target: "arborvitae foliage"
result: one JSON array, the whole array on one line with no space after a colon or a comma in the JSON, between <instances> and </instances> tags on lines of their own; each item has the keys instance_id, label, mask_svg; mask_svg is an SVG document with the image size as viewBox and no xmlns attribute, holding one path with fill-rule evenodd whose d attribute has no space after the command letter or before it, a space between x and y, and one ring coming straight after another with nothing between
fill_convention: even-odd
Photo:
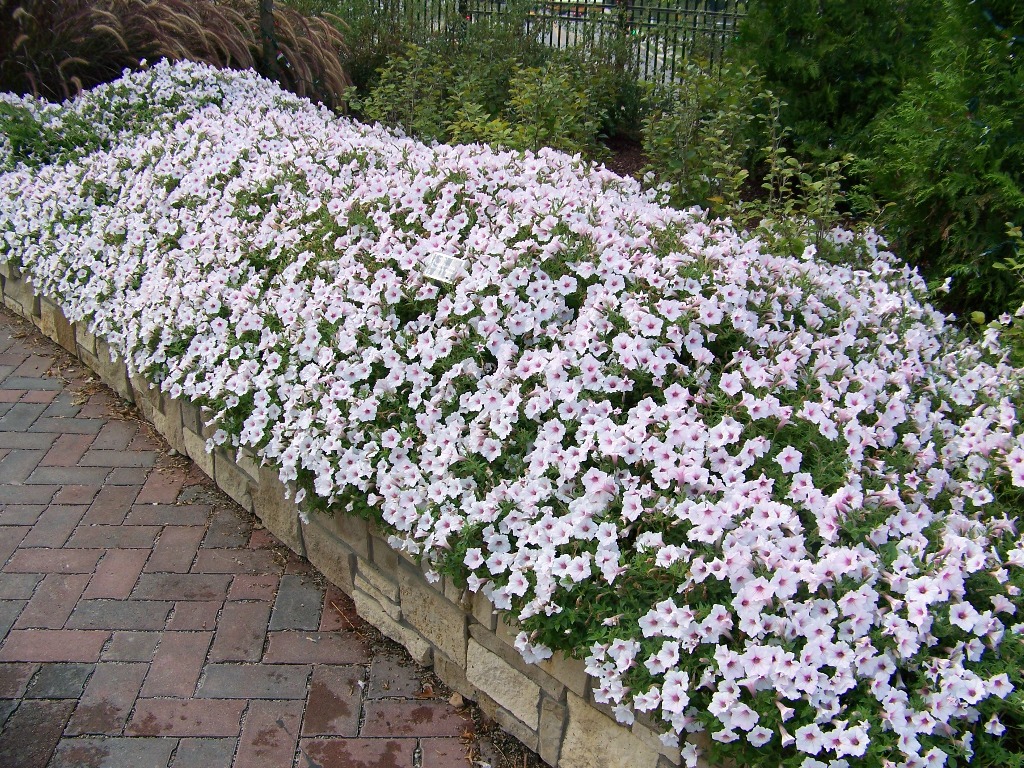
<instances>
[{"instance_id":1,"label":"arborvitae foliage","mask_svg":"<svg viewBox=\"0 0 1024 768\"><path fill-rule=\"evenodd\" d=\"M1024 224L1024 5L1014 0L944 0L940 22L935 26L929 70L908 87L896 106L875 126L874 155L863 165L881 200L890 202L888 231L903 255L921 264L936 281L952 276L952 307L993 312L1016 309L1023 297L1018 279L1010 272L994 269L1014 253L1014 239L1007 234L1009 224Z\"/></svg>"},{"instance_id":2,"label":"arborvitae foliage","mask_svg":"<svg viewBox=\"0 0 1024 768\"><path fill-rule=\"evenodd\" d=\"M793 139L803 150L836 154L855 149L862 139L862 132L879 110L893 103L906 80L917 72L927 57L926 46L938 0L751 0L740 33L740 43L733 49L764 72L767 87L786 104L781 120L793 130Z\"/></svg>"}]
</instances>

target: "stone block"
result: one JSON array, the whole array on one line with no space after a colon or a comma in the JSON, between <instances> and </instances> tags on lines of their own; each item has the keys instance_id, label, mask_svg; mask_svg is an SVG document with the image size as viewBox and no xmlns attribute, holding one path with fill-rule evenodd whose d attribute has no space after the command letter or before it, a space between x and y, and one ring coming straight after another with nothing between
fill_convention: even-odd
<instances>
[{"instance_id":1,"label":"stone block","mask_svg":"<svg viewBox=\"0 0 1024 768\"><path fill-rule=\"evenodd\" d=\"M442 594L452 603L458 605L465 611L468 602L468 591L463 588L458 586L449 576L442 576L440 584Z\"/></svg>"},{"instance_id":2,"label":"stone block","mask_svg":"<svg viewBox=\"0 0 1024 768\"><path fill-rule=\"evenodd\" d=\"M152 386L150 382L139 374L132 374L129 379L133 395L133 400L147 421L154 422L154 415L158 409L160 395L159 390Z\"/></svg>"},{"instance_id":3,"label":"stone block","mask_svg":"<svg viewBox=\"0 0 1024 768\"><path fill-rule=\"evenodd\" d=\"M21 276L21 272L19 267L15 262L4 261L0 263L0 275L6 280L18 280Z\"/></svg>"},{"instance_id":4,"label":"stone block","mask_svg":"<svg viewBox=\"0 0 1024 768\"><path fill-rule=\"evenodd\" d=\"M484 692L479 690L475 702L479 708L486 716L492 720L496 720L498 711L500 707L493 699Z\"/></svg>"},{"instance_id":5,"label":"stone block","mask_svg":"<svg viewBox=\"0 0 1024 768\"><path fill-rule=\"evenodd\" d=\"M481 592L471 593L471 611L474 619L489 631L493 633L496 629L499 618L497 610L493 606L489 599Z\"/></svg>"},{"instance_id":6,"label":"stone block","mask_svg":"<svg viewBox=\"0 0 1024 768\"><path fill-rule=\"evenodd\" d=\"M133 392L124 362L116 353L112 357L110 345L104 339L97 339L97 352L96 356L97 364L95 371L104 383L120 395L126 401L133 402Z\"/></svg>"},{"instance_id":7,"label":"stone block","mask_svg":"<svg viewBox=\"0 0 1024 768\"><path fill-rule=\"evenodd\" d=\"M203 430L199 415L200 411L199 406L191 402L184 402L180 402L182 423L184 429L190 430L196 434L201 435Z\"/></svg>"},{"instance_id":8,"label":"stone block","mask_svg":"<svg viewBox=\"0 0 1024 768\"><path fill-rule=\"evenodd\" d=\"M214 415L212 410L202 405L199 410L199 424L200 428L199 433L206 439L212 438L218 428L215 424L210 423Z\"/></svg>"},{"instance_id":9,"label":"stone block","mask_svg":"<svg viewBox=\"0 0 1024 768\"><path fill-rule=\"evenodd\" d=\"M560 753L559 768L657 768L661 755L624 727L595 709L580 697L570 693L568 697L568 719Z\"/></svg>"},{"instance_id":10,"label":"stone block","mask_svg":"<svg viewBox=\"0 0 1024 768\"><path fill-rule=\"evenodd\" d=\"M659 760L659 767L665 759L673 766L678 766L681 762L681 753L678 749L667 747L661 742L660 734L669 728L667 724L662 724L655 728L649 727L649 724L638 719L631 727L631 732L645 744L662 755L663 760Z\"/></svg>"},{"instance_id":11,"label":"stone block","mask_svg":"<svg viewBox=\"0 0 1024 768\"><path fill-rule=\"evenodd\" d=\"M246 448L244 447L238 449L235 459L236 466L254 483L260 482L260 468L261 464L254 454Z\"/></svg>"},{"instance_id":12,"label":"stone block","mask_svg":"<svg viewBox=\"0 0 1024 768\"><path fill-rule=\"evenodd\" d=\"M373 625L385 635L406 648L413 660L423 666L432 666L433 648L429 642L412 629L394 620L386 614L380 605L365 593L355 590L352 595L358 614L367 621Z\"/></svg>"},{"instance_id":13,"label":"stone block","mask_svg":"<svg viewBox=\"0 0 1024 768\"><path fill-rule=\"evenodd\" d=\"M323 530L314 523L302 526L301 541L304 548L303 554L315 568L331 582L350 595L354 592L353 574L354 570L354 555L325 536Z\"/></svg>"},{"instance_id":14,"label":"stone block","mask_svg":"<svg viewBox=\"0 0 1024 768\"><path fill-rule=\"evenodd\" d=\"M45 335L71 353L75 353L77 348L75 329L65 316L61 307L50 299L43 299L41 303L41 329Z\"/></svg>"},{"instance_id":15,"label":"stone block","mask_svg":"<svg viewBox=\"0 0 1024 768\"><path fill-rule=\"evenodd\" d=\"M585 698L589 681L585 668L585 664L582 660L570 658L556 650L551 658L537 664L538 668L545 672L582 698Z\"/></svg>"},{"instance_id":16,"label":"stone block","mask_svg":"<svg viewBox=\"0 0 1024 768\"><path fill-rule=\"evenodd\" d=\"M536 752L538 748L538 733L519 721L506 710L500 706L496 712L495 720L505 731L513 736L529 749Z\"/></svg>"},{"instance_id":17,"label":"stone block","mask_svg":"<svg viewBox=\"0 0 1024 768\"><path fill-rule=\"evenodd\" d=\"M252 510L259 518L265 527L293 551L301 555L307 554L301 524L296 506L291 498L286 498L287 489L279 479L276 469L263 465L260 469L260 482L254 488L252 495ZM347 573L343 581L335 581L340 587L351 586L351 567L349 563L343 570L333 566L332 573L324 573L331 580L339 573ZM326 551L319 558L329 567L333 565Z\"/></svg>"},{"instance_id":18,"label":"stone block","mask_svg":"<svg viewBox=\"0 0 1024 768\"><path fill-rule=\"evenodd\" d=\"M24 317L25 313L20 303L9 293L6 290L3 297L3 305L19 316Z\"/></svg>"},{"instance_id":19,"label":"stone block","mask_svg":"<svg viewBox=\"0 0 1024 768\"><path fill-rule=\"evenodd\" d=\"M507 644L497 639L494 633L488 631L482 626L478 624L472 624L469 631L471 638L504 660L513 667L525 675L527 666L518 652Z\"/></svg>"},{"instance_id":20,"label":"stone block","mask_svg":"<svg viewBox=\"0 0 1024 768\"><path fill-rule=\"evenodd\" d=\"M395 603L399 603L399 586L397 581L378 569L367 561L360 559L357 563L357 575L370 584L373 589L383 595L387 600Z\"/></svg>"},{"instance_id":21,"label":"stone block","mask_svg":"<svg viewBox=\"0 0 1024 768\"><path fill-rule=\"evenodd\" d=\"M453 661L464 665L466 657L467 620L464 612L445 598L441 592L432 588L421 574L407 565L398 571L402 613L405 623L413 627Z\"/></svg>"},{"instance_id":22,"label":"stone block","mask_svg":"<svg viewBox=\"0 0 1024 768\"><path fill-rule=\"evenodd\" d=\"M368 527L369 537L369 546L370 560L379 568L387 572L397 573L402 559L396 550L389 545L384 535L372 524Z\"/></svg>"},{"instance_id":23,"label":"stone block","mask_svg":"<svg viewBox=\"0 0 1024 768\"><path fill-rule=\"evenodd\" d=\"M19 272L17 275L13 274L9 276L5 276L4 285L4 293L8 296L16 297L20 300L26 290L26 285Z\"/></svg>"},{"instance_id":24,"label":"stone block","mask_svg":"<svg viewBox=\"0 0 1024 768\"><path fill-rule=\"evenodd\" d=\"M541 694L541 687L535 683L490 650L471 638L468 644L466 660L467 679L469 683L479 690L484 691L502 707L512 714L535 734L539 724L539 705Z\"/></svg>"},{"instance_id":25,"label":"stone block","mask_svg":"<svg viewBox=\"0 0 1024 768\"><path fill-rule=\"evenodd\" d=\"M182 454L186 453L181 416L181 406L178 400L163 394L160 398L160 408L154 412L152 422L157 431L161 433L173 449Z\"/></svg>"},{"instance_id":26,"label":"stone block","mask_svg":"<svg viewBox=\"0 0 1024 768\"><path fill-rule=\"evenodd\" d=\"M206 451L206 440L189 429L183 429L183 440L186 451L185 452L206 475L212 479L214 478L214 461L213 456Z\"/></svg>"},{"instance_id":27,"label":"stone block","mask_svg":"<svg viewBox=\"0 0 1024 768\"><path fill-rule=\"evenodd\" d=\"M40 302L40 316L39 328L43 335L52 341L56 341L56 313L60 311L52 299L45 297L41 297Z\"/></svg>"},{"instance_id":28,"label":"stone block","mask_svg":"<svg viewBox=\"0 0 1024 768\"><path fill-rule=\"evenodd\" d=\"M357 564L355 571L353 582L355 592L363 592L378 603L383 611L392 619L399 622L403 619L400 604L390 599L384 594L379 591L372 583L363 578Z\"/></svg>"},{"instance_id":29,"label":"stone block","mask_svg":"<svg viewBox=\"0 0 1024 768\"><path fill-rule=\"evenodd\" d=\"M26 319L32 319L34 307L38 304L38 299L24 280L19 278L6 279L4 286L4 304Z\"/></svg>"},{"instance_id":30,"label":"stone block","mask_svg":"<svg viewBox=\"0 0 1024 768\"><path fill-rule=\"evenodd\" d=\"M81 346L79 346L76 353L79 359L95 374L98 364L98 359L94 353Z\"/></svg>"},{"instance_id":31,"label":"stone block","mask_svg":"<svg viewBox=\"0 0 1024 768\"><path fill-rule=\"evenodd\" d=\"M513 616L506 614L501 616L495 627L494 633L497 639L511 648L515 648L515 640L521 629Z\"/></svg>"},{"instance_id":32,"label":"stone block","mask_svg":"<svg viewBox=\"0 0 1024 768\"><path fill-rule=\"evenodd\" d=\"M451 661L444 654L438 654L434 657L433 669L435 673L446 685L471 701L476 701L480 694L478 690L467 680L465 667Z\"/></svg>"},{"instance_id":33,"label":"stone block","mask_svg":"<svg viewBox=\"0 0 1024 768\"><path fill-rule=\"evenodd\" d=\"M558 764L560 750L565 728L568 711L566 705L562 704L547 696L541 698L540 725L538 731L538 753L545 762L553 766Z\"/></svg>"},{"instance_id":34,"label":"stone block","mask_svg":"<svg viewBox=\"0 0 1024 768\"><path fill-rule=\"evenodd\" d=\"M354 590L354 582L355 556L346 548L332 537L330 533L312 519L308 524L303 524L298 532L299 542L303 548L302 554L322 573L333 583L351 595ZM291 543L285 542L296 552Z\"/></svg>"},{"instance_id":35,"label":"stone block","mask_svg":"<svg viewBox=\"0 0 1024 768\"><path fill-rule=\"evenodd\" d=\"M243 508L250 512L253 512L253 502L250 490L250 481L247 475L240 470L224 449L220 448L214 452L214 467L215 473L214 478L218 486L230 497Z\"/></svg>"},{"instance_id":36,"label":"stone block","mask_svg":"<svg viewBox=\"0 0 1024 768\"><path fill-rule=\"evenodd\" d=\"M515 647L494 634L487 631L481 625L475 624L470 627L470 636L544 690L551 697L558 701L565 701L566 687L559 681L540 668L537 664L527 664L523 659Z\"/></svg>"},{"instance_id":37,"label":"stone block","mask_svg":"<svg viewBox=\"0 0 1024 768\"><path fill-rule=\"evenodd\" d=\"M369 529L368 522L357 515L349 514L337 509L332 516L323 516L324 524L357 555L364 560L372 561L370 546Z\"/></svg>"},{"instance_id":38,"label":"stone block","mask_svg":"<svg viewBox=\"0 0 1024 768\"><path fill-rule=\"evenodd\" d=\"M409 553L393 548L388 542L388 534L384 533L376 523L370 522L368 527L370 552L370 558L378 567L387 572L397 572L404 563L421 572L420 566Z\"/></svg>"},{"instance_id":39,"label":"stone block","mask_svg":"<svg viewBox=\"0 0 1024 768\"><path fill-rule=\"evenodd\" d=\"M78 347L95 356L97 347L97 341L95 336L89 331L84 323L75 323L76 341Z\"/></svg>"},{"instance_id":40,"label":"stone block","mask_svg":"<svg viewBox=\"0 0 1024 768\"><path fill-rule=\"evenodd\" d=\"M77 349L76 336L76 332L73 324L61 312L56 319L57 343L68 352L75 353Z\"/></svg>"}]
</instances>

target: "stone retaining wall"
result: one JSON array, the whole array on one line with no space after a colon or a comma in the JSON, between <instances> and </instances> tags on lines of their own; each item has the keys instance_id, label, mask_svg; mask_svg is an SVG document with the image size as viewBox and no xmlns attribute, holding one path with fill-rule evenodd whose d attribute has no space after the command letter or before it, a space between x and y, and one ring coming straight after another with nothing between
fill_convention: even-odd
<instances>
[{"instance_id":1,"label":"stone retaining wall","mask_svg":"<svg viewBox=\"0 0 1024 768\"><path fill-rule=\"evenodd\" d=\"M80 324L69 323L58 304L35 294L14 268L0 264L0 288L5 306L33 322L44 334L87 364L105 383L135 405L177 451L191 457L232 499L251 512L288 547L304 556L330 580L353 597L359 614L408 650L416 661L432 668L446 684L477 704L506 730L556 768L669 768L680 764L678 752L660 744L657 724L639 719L630 729L616 723L608 708L593 701L591 682L581 662L557 655L541 664L527 665L512 645L517 632L500 619L486 598L460 590L448 579L430 585L421 569L410 557L391 548L377 526L339 512L334 518L316 515L304 525L273 469L259 465L248 451L206 453L205 446L210 433L197 406L164 395L139 377L130 377L122 360L112 354L106 342L93 336Z\"/></svg>"}]
</instances>

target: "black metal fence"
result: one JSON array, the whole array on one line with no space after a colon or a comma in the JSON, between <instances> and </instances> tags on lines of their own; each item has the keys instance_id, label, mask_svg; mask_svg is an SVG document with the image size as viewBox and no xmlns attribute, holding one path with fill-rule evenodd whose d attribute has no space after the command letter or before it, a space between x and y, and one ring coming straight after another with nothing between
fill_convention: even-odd
<instances>
[{"instance_id":1,"label":"black metal fence","mask_svg":"<svg viewBox=\"0 0 1024 768\"><path fill-rule=\"evenodd\" d=\"M549 46L563 48L581 44L616 43L627 63L635 67L641 78L655 82L672 82L686 61L696 61L705 66L720 63L725 48L735 34L738 22L746 12L746 0L404 0L404 11L416 22L434 31L458 29L481 21L510 21L523 24L523 31Z\"/></svg>"}]
</instances>

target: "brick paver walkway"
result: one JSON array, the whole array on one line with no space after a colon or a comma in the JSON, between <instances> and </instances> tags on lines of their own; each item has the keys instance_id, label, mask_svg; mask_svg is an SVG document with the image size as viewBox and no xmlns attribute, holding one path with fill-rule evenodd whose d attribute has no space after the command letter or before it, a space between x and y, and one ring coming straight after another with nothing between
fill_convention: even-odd
<instances>
[{"instance_id":1,"label":"brick paver walkway","mask_svg":"<svg viewBox=\"0 0 1024 768\"><path fill-rule=\"evenodd\" d=\"M321 582L304 561L289 552L208 483L191 463L176 456L112 394L24 323L0 310L0 747L0 766L7 768L122 766L129 768L282 768L467 767L470 717L420 683L423 672L370 645L366 629L343 594Z\"/></svg>"}]
</instances>

